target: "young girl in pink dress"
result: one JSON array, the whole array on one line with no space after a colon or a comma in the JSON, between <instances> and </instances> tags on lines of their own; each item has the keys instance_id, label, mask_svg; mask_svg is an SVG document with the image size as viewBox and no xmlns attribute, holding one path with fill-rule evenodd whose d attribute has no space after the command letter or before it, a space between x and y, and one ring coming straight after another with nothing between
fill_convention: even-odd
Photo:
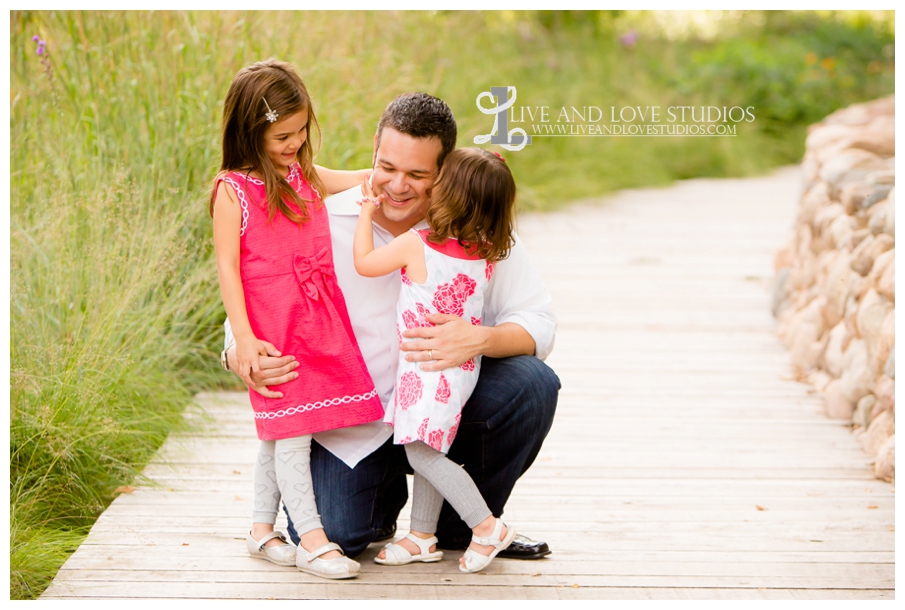
<instances>
[{"instance_id":1,"label":"young girl in pink dress","mask_svg":"<svg viewBox=\"0 0 905 610\"><path fill-rule=\"evenodd\" d=\"M410 230L382 248L374 249L371 223L375 211L384 195L375 199L366 181L362 187L365 194L354 240L355 269L363 276L381 276L401 268L402 285L397 307L397 328L402 342L402 330L431 325L424 316L431 313L455 314L475 325L481 325L483 296L492 276L494 262L505 258L513 244L512 219L516 188L509 168L500 156L480 149L457 149L447 156L432 192L426 215L429 230ZM407 458L414 471L413 502L410 533L397 543L388 544L374 560L383 565L404 565L415 561L434 562L443 558L434 535L443 500L447 500L473 532L472 544L460 560L460 571L475 572L485 568L500 551L508 547L517 532L493 516L468 473L446 457L458 429L462 408L476 385L480 368L480 356L457 367L434 372L422 371L418 363L408 362L401 351L395 386L385 420L394 426L394 442L405 446Z\"/></svg>"},{"instance_id":2,"label":"young girl in pink dress","mask_svg":"<svg viewBox=\"0 0 905 610\"><path fill-rule=\"evenodd\" d=\"M344 556L339 546L327 540L316 508L309 462L312 433L374 421L385 414L353 334L345 303L334 274L328 218L319 194L343 191L361 181L359 172L337 172L314 167L309 128L318 128L311 101L303 82L287 63L270 60L244 68L234 78L224 103L222 143L223 161L213 189L211 208L215 247L222 297L236 342L239 375L251 385L251 374L259 371L259 356L293 354L299 363L297 379L269 388L280 397L270 398L249 390L261 445L256 463L253 526L246 539L250 554L327 578L350 578L358 575L360 564ZM281 498L302 540L297 550L273 527Z\"/></svg>"}]
</instances>

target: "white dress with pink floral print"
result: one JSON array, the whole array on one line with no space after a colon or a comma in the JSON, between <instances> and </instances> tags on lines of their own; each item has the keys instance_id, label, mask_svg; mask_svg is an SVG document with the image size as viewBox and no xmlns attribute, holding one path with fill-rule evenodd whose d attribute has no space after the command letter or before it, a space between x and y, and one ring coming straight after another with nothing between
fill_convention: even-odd
<instances>
[{"instance_id":1,"label":"white dress with pink floral print","mask_svg":"<svg viewBox=\"0 0 905 610\"><path fill-rule=\"evenodd\" d=\"M394 444L406 444L419 440L445 454L455 438L461 417L461 410L476 385L480 368L480 356L457 367L437 372L421 371L419 362L409 362L404 359L405 353L401 349L394 391L384 422L394 425ZM402 285L397 306L397 329L400 341L416 340L402 338L403 329L433 325L424 316L429 313L453 314L480 326L485 292L493 272L493 264L482 259L470 256L455 239L439 245L427 241L428 230L416 231L423 243L428 279L422 284L414 284L402 269Z\"/></svg>"}]
</instances>

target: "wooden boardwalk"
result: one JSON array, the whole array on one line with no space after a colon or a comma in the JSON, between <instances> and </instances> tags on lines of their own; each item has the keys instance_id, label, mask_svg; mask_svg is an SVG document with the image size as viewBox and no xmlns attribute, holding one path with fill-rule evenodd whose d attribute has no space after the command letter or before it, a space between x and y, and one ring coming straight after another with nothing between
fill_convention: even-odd
<instances>
[{"instance_id":1,"label":"wooden boardwalk","mask_svg":"<svg viewBox=\"0 0 905 610\"><path fill-rule=\"evenodd\" d=\"M785 243L795 213L799 184L797 169L785 169L769 177L742 180L693 180L662 190L625 191L602 203L520 218L519 230L552 293L560 323L556 348L549 362L564 382L555 423L537 462L516 486L505 517L530 536L548 541L554 554L540 561L497 560L481 575L460 574L454 552L439 563L387 568L371 563L379 545L373 545L362 558L363 574L352 582L330 582L247 557L244 540L250 513L251 465L257 449L251 413L243 394L201 395L198 400L210 416L207 433L170 439L145 473L151 482L117 498L42 597L74 598L619 599L894 599L894 489L872 477L867 458L846 424L825 418L819 398L791 378L787 354L775 338L769 292L774 252ZM399 526L407 528L407 507Z\"/></svg>"}]
</instances>

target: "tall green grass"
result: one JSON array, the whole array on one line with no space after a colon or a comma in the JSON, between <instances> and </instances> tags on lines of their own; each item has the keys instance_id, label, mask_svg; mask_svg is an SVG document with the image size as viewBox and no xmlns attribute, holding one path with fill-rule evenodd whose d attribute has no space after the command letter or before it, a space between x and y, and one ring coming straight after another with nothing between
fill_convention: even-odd
<instances>
[{"instance_id":1,"label":"tall green grass","mask_svg":"<svg viewBox=\"0 0 905 610\"><path fill-rule=\"evenodd\" d=\"M765 26L738 21L734 39L669 38L643 15L438 12L323 13L145 12L12 12L11 16L11 228L10 597L37 597L120 486L129 483L169 432L184 425L181 413L197 389L236 383L215 364L222 319L206 206L208 188L218 163L218 130L222 100L232 76L244 65L272 56L293 62L309 87L324 134L318 162L329 167L357 168L369 165L376 122L387 102L402 91L425 90L446 100L457 114L461 146L489 131L493 119L477 111L475 97L492 86L515 85L523 105L661 105L732 101L767 104L772 119L740 131L739 138L548 138L507 157L518 182L522 209L545 209L619 188L658 184L685 177L745 175L798 158L806 116L781 114L782 104L796 101L795 79L813 67L788 67L811 50L826 58L834 36L861 54L838 54L837 75L823 74L807 91L834 107L892 91L891 71L881 52L892 36L887 22L847 25L831 15L799 26L785 24L782 66L774 66ZM50 72L35 53L34 34L48 42ZM627 49L617 37L628 28L640 28L639 43ZM842 65L852 69L855 86L841 86ZM869 70L857 62L880 62Z\"/></svg>"},{"instance_id":2,"label":"tall green grass","mask_svg":"<svg viewBox=\"0 0 905 610\"><path fill-rule=\"evenodd\" d=\"M28 228L17 222L12 227L11 311L12 315L10 464L11 482L11 597L31 597L40 590L112 498L114 488L132 480L137 470L172 431L182 426L182 410L191 400L191 388L213 383L205 346L219 318L219 309L210 297L213 287L209 273L197 262L208 256L192 234L189 214L158 210L133 198L129 183L114 178L105 188L81 199L63 192L48 200L48 209L34 216Z\"/></svg>"}]
</instances>

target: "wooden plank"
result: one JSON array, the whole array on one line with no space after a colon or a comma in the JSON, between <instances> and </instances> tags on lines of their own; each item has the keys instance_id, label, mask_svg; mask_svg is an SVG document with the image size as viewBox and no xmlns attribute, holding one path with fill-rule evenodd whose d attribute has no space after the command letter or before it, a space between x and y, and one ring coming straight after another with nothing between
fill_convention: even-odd
<instances>
[{"instance_id":1,"label":"wooden plank","mask_svg":"<svg viewBox=\"0 0 905 610\"><path fill-rule=\"evenodd\" d=\"M453 586L474 586L476 578L482 578L482 585L513 587L529 586L544 587L576 584L593 587L669 587L726 588L763 587L825 589L837 588L854 589L894 589L894 579L890 574L854 577L849 575L829 576L816 575L790 576L782 574L758 575L695 575L669 574L661 575L609 574L605 572L590 574L582 573L560 574L543 572L507 574L504 565L512 562L501 560L501 570L483 575L452 573L447 564L457 564L457 559L450 557L428 567L410 570L395 570L385 566L370 572L363 572L355 581L355 586L378 585L391 578L394 584L415 586L443 580ZM120 570L89 570L67 571L60 574L60 583L75 582L122 583L124 587L140 586L148 582L167 582L178 580L185 583L226 584L244 584L276 585L280 588L300 583L317 584L321 579L290 568L278 569L268 571L234 570L229 571L207 570L188 571L178 570L152 570L142 571Z\"/></svg>"},{"instance_id":2,"label":"wooden plank","mask_svg":"<svg viewBox=\"0 0 905 610\"><path fill-rule=\"evenodd\" d=\"M742 507L736 506L709 507L702 505L696 510L670 506L654 507L644 506L644 516L639 516L637 504L633 504L617 509L571 503L573 510L561 517L559 530L575 530L577 525L588 521L609 523L616 527L642 524L652 530L662 530L670 524L687 523L699 528L710 522L716 526L741 524L741 528L749 527L747 523L757 524L770 523L793 527L800 523L815 523L830 524L842 521L877 524L880 529L894 526L895 508L891 503L875 510L880 514L867 513L863 504L858 508L830 509L812 506L791 510L777 509L772 505L761 512L753 502ZM138 528L153 531L197 531L201 532L222 531L241 532L246 525L247 515L199 515L178 525L173 525L174 517L186 516L184 510L130 511L124 515L112 514L98 521L97 531L114 531L118 528ZM550 511L539 504L531 505L519 498L515 508L507 509L506 515L518 529L543 527ZM588 515L583 519L578 512Z\"/></svg>"},{"instance_id":3,"label":"wooden plank","mask_svg":"<svg viewBox=\"0 0 905 610\"><path fill-rule=\"evenodd\" d=\"M45 599L197 599L201 600L226 599L343 599L356 600L411 599L437 600L444 599L479 599L484 600L527 599L541 600L578 599L656 599L664 600L737 599L894 599L894 589L878 589L870 590L831 588L821 589L741 588L688 588L670 587L661 589L650 587L582 587L576 583L572 585L500 587L482 584L476 575L476 583L466 587L458 587L448 584L432 583L416 586L397 585L393 583L364 585L351 581L340 583L292 583L275 588L245 583L221 583L215 588L208 583L156 582L137 583L125 588L117 582L96 583L92 582L79 583L79 595L72 594L66 584L54 583Z\"/></svg>"},{"instance_id":4,"label":"wooden plank","mask_svg":"<svg viewBox=\"0 0 905 610\"><path fill-rule=\"evenodd\" d=\"M616 522L643 522L658 528L660 522L732 523L750 520L796 523L809 521L822 522L856 521L865 518L877 523L887 520L891 528L896 508L892 502L821 502L797 503L772 499L767 506L741 501L708 502L704 501L667 502L622 501L600 502L579 498L571 498L564 503L570 508L558 517L562 523L581 522L586 520ZM174 517L187 516L195 507L179 503L173 506L133 507L127 510L109 512L98 519L97 528L124 526L153 528L159 525L172 525ZM515 524L524 526L528 522L544 522L549 516L549 503L527 497L519 497L506 510L506 515ZM187 528L233 527L232 531L241 532L248 515L235 511L218 511L213 514L198 514L181 526Z\"/></svg>"},{"instance_id":5,"label":"wooden plank","mask_svg":"<svg viewBox=\"0 0 905 610\"><path fill-rule=\"evenodd\" d=\"M876 516L873 511L863 510L860 515L849 518L843 523L838 516L825 520L792 520L783 515L776 517L768 514L771 510L759 511L752 505L747 514L741 513L737 519L707 522L694 519L670 520L664 515L657 520L641 519L601 519L593 521L571 520L561 520L552 525L543 518L526 518L512 523L518 527L554 531L560 534L591 533L618 535L658 531L665 535L679 535L700 530L703 524L709 523L712 532L721 536L734 536L745 537L752 534L783 535L794 529L795 534L803 536L816 536L833 530L834 538L845 539L864 536L868 532L886 535L893 522L894 510L890 505L883 516ZM223 524L195 523L188 520L175 523L165 520L143 519L134 525L120 521L95 530L95 538L102 544L107 536L113 536L121 532L128 536L130 532L154 534L156 539L170 534L213 535L236 539L235 532L243 530L224 530Z\"/></svg>"},{"instance_id":6,"label":"wooden plank","mask_svg":"<svg viewBox=\"0 0 905 610\"><path fill-rule=\"evenodd\" d=\"M695 498L708 502L721 498L731 501L771 497L784 500L799 500L806 505L809 498L814 505L843 500L870 505L893 502L894 498L881 494L868 494L862 484L872 484L871 481L823 479L807 481L750 479L744 480L684 479L671 480L667 479L639 481L616 479L554 477L547 481L539 479L521 483L514 492L514 497L523 498L537 497L543 499L554 493L565 498L588 498L598 502L621 500L641 501L668 497L673 503L682 499ZM128 497L118 498L119 506L142 505L151 506L164 505L176 500L189 505L201 505L209 503L229 503L246 496L251 498L251 486L237 481L233 481L217 489L178 489L174 487L138 488Z\"/></svg>"},{"instance_id":7,"label":"wooden plank","mask_svg":"<svg viewBox=\"0 0 905 610\"><path fill-rule=\"evenodd\" d=\"M641 560L614 560L605 556L588 558L586 562L574 555L551 561L529 562L507 561L504 566L505 573L513 577L541 575L549 576L576 575L644 576L654 574L660 577L677 576L769 577L808 578L817 575L822 578L853 579L862 583L873 580L889 583L889 563L774 562L666 561L653 559ZM67 574L60 574L69 581L83 579L92 580L108 578L112 580L141 578L137 574L178 570L187 573L193 572L191 580L216 579L224 573L235 573L241 579L248 572L247 581L271 578L280 581L296 577L293 573L250 558L240 562L235 555L214 555L181 557L175 560L163 554L145 559L123 554L84 558L66 566ZM362 563L366 574L420 576L428 574L447 575L448 567L442 561L438 564L411 564L387 572L387 568L369 563L370 558ZM451 582L470 583L470 575L458 574ZM458 557L459 552L447 551L443 561L450 561Z\"/></svg>"},{"instance_id":8,"label":"wooden plank","mask_svg":"<svg viewBox=\"0 0 905 610\"><path fill-rule=\"evenodd\" d=\"M592 563L614 561L620 564L639 564L640 573L660 573L660 567L693 563L710 566L705 573L720 573L717 566L731 566L735 564L757 564L763 566L794 563L809 564L809 570L820 571L836 565L851 565L870 566L883 571L895 563L894 551L851 550L847 551L803 550L771 550L765 551L737 549L730 551L696 549L686 550L657 550L593 548L585 547L580 550L559 549L540 561L508 562L512 570L525 570L530 573L551 569L567 572L577 570L571 564L588 561ZM199 545L180 547L175 554L166 548L150 547L140 554L130 553L130 547L112 545L88 547L75 553L62 569L98 568L103 565L116 570L118 566L141 565L147 569L160 569L184 564L198 566L199 562L230 561L236 570L236 562L241 560L241 567L270 568L269 564L250 558L241 546L227 541L222 544L211 546ZM368 564L379 551L381 544L374 544L358 558L364 564Z\"/></svg>"},{"instance_id":9,"label":"wooden plank","mask_svg":"<svg viewBox=\"0 0 905 610\"><path fill-rule=\"evenodd\" d=\"M588 533L538 530L536 535L541 536L554 548L578 548L588 543L589 534L612 550L661 550L684 551L699 549L729 552L734 549L757 551L776 550L799 550L842 551L859 550L880 551L889 549L893 537L886 531L859 530L851 531L840 526L840 529L822 530L815 529L798 531L791 529L761 534L754 530L739 532L721 528L718 536L701 537L699 526L695 531L673 532L668 536L658 536L650 530L629 532L608 530L601 528ZM129 528L122 528L115 532L101 531L92 534L82 545L110 547L125 544L163 547L175 552L187 545L215 545L221 542L242 546L232 534L214 533L191 533L151 532Z\"/></svg>"},{"instance_id":10,"label":"wooden plank","mask_svg":"<svg viewBox=\"0 0 905 610\"><path fill-rule=\"evenodd\" d=\"M632 467L602 472L572 454L563 453L557 459L534 464L534 471L538 476L580 478L604 475L608 478L631 479L792 479L796 480L839 479L869 480L864 474L863 466L857 469L844 462L837 467L812 467L808 464L800 465L778 461L771 464L743 464L722 468L710 468L706 460L680 459L667 465L654 462L645 464L634 462ZM191 465L180 461L165 467L161 465L150 472L146 472L146 476L153 476L158 483L176 487L189 487L203 481L229 483L240 480L250 484L249 472L250 468L245 464L222 465L218 464L211 465L209 470L197 469L193 472L177 472L174 468L184 464L187 470ZM243 468L247 474L243 475L238 468Z\"/></svg>"}]
</instances>

